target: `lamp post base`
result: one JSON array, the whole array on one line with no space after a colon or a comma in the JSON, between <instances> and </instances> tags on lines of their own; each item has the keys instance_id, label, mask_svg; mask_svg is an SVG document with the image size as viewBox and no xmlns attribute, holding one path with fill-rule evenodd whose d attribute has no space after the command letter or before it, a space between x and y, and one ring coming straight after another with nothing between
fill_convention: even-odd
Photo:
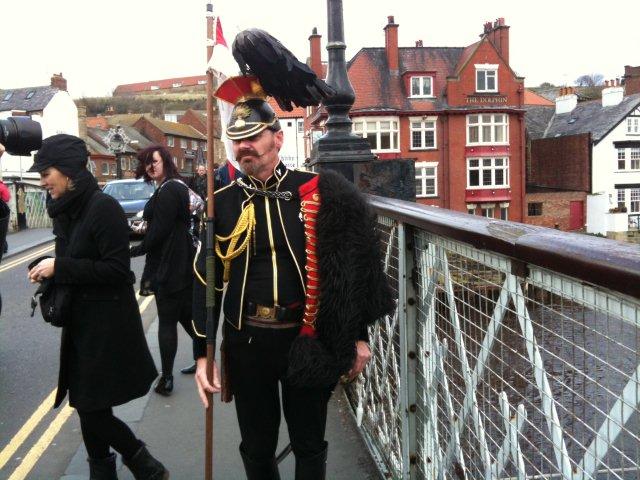
<instances>
[{"instance_id":1,"label":"lamp post base","mask_svg":"<svg viewBox=\"0 0 640 480\"><path fill-rule=\"evenodd\" d=\"M363 165L374 160L375 156L371 153L370 144L364 139L355 135L335 135L326 134L317 141L313 148L309 163L308 165L315 171L325 168L329 168L338 171L348 180L353 183L358 179L360 168Z\"/></svg>"}]
</instances>

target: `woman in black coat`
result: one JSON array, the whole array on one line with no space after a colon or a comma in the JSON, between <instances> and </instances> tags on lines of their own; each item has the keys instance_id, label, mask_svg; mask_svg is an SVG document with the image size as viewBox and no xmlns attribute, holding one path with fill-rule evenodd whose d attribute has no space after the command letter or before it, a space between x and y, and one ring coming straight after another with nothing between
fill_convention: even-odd
<instances>
[{"instance_id":1,"label":"woman in black coat","mask_svg":"<svg viewBox=\"0 0 640 480\"><path fill-rule=\"evenodd\" d=\"M113 415L112 407L146 395L157 373L145 339L140 315L133 288L134 276L130 269L128 228L124 213L117 201L99 190L96 180L86 168L88 155L85 143L77 137L61 134L45 139L30 171L39 171L42 185L50 196L47 206L48 214L53 217L56 257L42 260L28 272L30 280L35 283L52 277L57 288L68 288L70 293L68 313L63 320L59 377L55 407L59 406L68 392L70 405L77 409L80 418L82 434L89 456L91 479L117 479L115 457L110 451L110 446L120 453L136 479L168 479L168 472L163 465L151 456L144 445L123 422Z\"/></svg>"},{"instance_id":2,"label":"woman in black coat","mask_svg":"<svg viewBox=\"0 0 640 480\"><path fill-rule=\"evenodd\" d=\"M191 309L193 273L192 275L193 243L189 231L190 223L189 198L188 187L181 181L176 167L168 150L161 146L151 146L138 153L139 164L136 173L137 178L143 177L147 182L154 181L158 187L145 206L143 217L147 224L146 234L141 244L131 249L131 256L146 254L146 261L141 283L141 293L154 293L157 307L159 323L158 338L162 368L162 373L155 387L155 391L162 395L170 395L173 389L173 365L177 350L177 323L180 323L188 334L193 337Z\"/></svg>"}]
</instances>

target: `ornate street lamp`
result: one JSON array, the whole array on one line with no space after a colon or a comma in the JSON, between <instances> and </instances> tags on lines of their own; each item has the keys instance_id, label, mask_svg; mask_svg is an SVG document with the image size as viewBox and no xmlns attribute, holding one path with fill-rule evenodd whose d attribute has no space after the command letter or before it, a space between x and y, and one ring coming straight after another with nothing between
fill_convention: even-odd
<instances>
[{"instance_id":1,"label":"ornate street lamp","mask_svg":"<svg viewBox=\"0 0 640 480\"><path fill-rule=\"evenodd\" d=\"M116 158L116 178L121 180L122 176L121 157L126 152L128 144L132 142L120 125L116 125L116 127L110 129L105 139L105 143L107 144L109 150L113 153Z\"/></svg>"},{"instance_id":2,"label":"ornate street lamp","mask_svg":"<svg viewBox=\"0 0 640 480\"><path fill-rule=\"evenodd\" d=\"M325 124L327 132L317 140L313 148L309 164L315 171L321 168L330 168L340 171L349 181L356 181L362 166L374 159L368 141L352 133L352 122L349 116L349 112L355 100L355 94L348 78L345 57L345 51L342 0L327 0L328 26L328 66L327 83L336 90L336 94L324 100L323 104L328 113L328 118Z\"/></svg>"}]
</instances>

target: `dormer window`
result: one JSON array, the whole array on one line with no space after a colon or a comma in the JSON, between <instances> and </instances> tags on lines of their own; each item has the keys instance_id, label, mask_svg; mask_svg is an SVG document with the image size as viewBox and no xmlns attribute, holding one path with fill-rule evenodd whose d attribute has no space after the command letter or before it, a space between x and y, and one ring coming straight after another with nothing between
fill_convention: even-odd
<instances>
[{"instance_id":1,"label":"dormer window","mask_svg":"<svg viewBox=\"0 0 640 480\"><path fill-rule=\"evenodd\" d=\"M476 72L476 92L481 92L494 93L498 92L498 78L497 73L498 69L498 65L488 64L475 64Z\"/></svg>"},{"instance_id":2,"label":"dormer window","mask_svg":"<svg viewBox=\"0 0 640 480\"><path fill-rule=\"evenodd\" d=\"M433 78L430 76L412 76L411 79L411 97L433 97Z\"/></svg>"}]
</instances>

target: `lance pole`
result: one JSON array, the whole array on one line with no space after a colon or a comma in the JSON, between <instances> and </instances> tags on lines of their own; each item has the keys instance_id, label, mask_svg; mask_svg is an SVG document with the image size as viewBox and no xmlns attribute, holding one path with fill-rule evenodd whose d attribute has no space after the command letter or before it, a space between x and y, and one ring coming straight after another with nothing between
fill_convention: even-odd
<instances>
[{"instance_id":1,"label":"lance pole","mask_svg":"<svg viewBox=\"0 0 640 480\"><path fill-rule=\"evenodd\" d=\"M214 117L213 104L214 81L213 72L208 68L206 75L207 145L207 207L206 232L206 330L207 360L206 371L209 384L213 384L213 375L215 344L214 339L215 285L214 238L214 187ZM207 392L208 404L205 414L205 480L213 480L213 394ZM207 3L206 10L207 32L207 63L212 59L214 42L214 19L212 3Z\"/></svg>"}]
</instances>

